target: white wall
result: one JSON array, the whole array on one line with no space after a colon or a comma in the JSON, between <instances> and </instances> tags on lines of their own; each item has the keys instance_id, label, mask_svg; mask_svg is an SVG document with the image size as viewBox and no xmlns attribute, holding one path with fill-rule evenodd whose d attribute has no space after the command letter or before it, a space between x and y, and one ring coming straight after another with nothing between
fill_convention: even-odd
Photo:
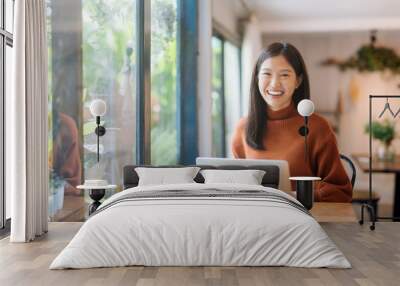
<instances>
[{"instance_id":1,"label":"white wall","mask_svg":"<svg viewBox=\"0 0 400 286\"><path fill-rule=\"evenodd\" d=\"M253 15L248 21L244 23L244 29L242 47L242 58L241 62L242 68L242 111L243 115L247 114L249 99L250 85L253 68L262 49L262 36L259 24L257 18Z\"/></svg>"},{"instance_id":2,"label":"white wall","mask_svg":"<svg viewBox=\"0 0 400 286\"><path fill-rule=\"evenodd\" d=\"M368 135L364 134L364 127L368 122L368 94L400 94L400 77L388 74L374 73L361 74L355 71L340 72L334 67L321 67L320 62L328 57L333 57L339 59L345 59L354 54L361 45L369 42L369 32L342 32L340 33L333 33L273 34L264 36L263 41L265 46L275 41L286 41L295 45L303 55L309 72L311 89L311 97L315 104L317 110L335 110L338 102L339 96L341 94L343 110L340 117L339 125L338 142L340 151L345 154L358 153L368 153ZM394 176L389 174L380 174L373 177L374 189L380 191L382 204L391 203L393 198ZM400 30L398 31L379 31L377 44L393 48L400 54ZM368 188L368 176L359 169L356 188ZM372 118L377 118L378 113L383 107L384 102L376 102ZM396 111L400 108L400 100L396 102L391 103ZM400 140L395 141L396 150L400 153ZM351 96L351 88L353 96Z\"/></svg>"},{"instance_id":3,"label":"white wall","mask_svg":"<svg viewBox=\"0 0 400 286\"><path fill-rule=\"evenodd\" d=\"M235 11L233 7L234 7L233 2L237 0L211 0L212 6L212 20L217 26L221 27L224 31L232 36L232 37L239 38L239 29L238 16ZM200 4L203 1L199 1Z\"/></svg>"}]
</instances>

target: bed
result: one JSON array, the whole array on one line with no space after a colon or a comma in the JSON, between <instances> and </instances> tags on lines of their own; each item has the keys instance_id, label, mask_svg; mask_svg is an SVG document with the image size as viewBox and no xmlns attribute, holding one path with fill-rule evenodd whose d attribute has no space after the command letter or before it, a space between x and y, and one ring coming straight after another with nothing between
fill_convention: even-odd
<instances>
[{"instance_id":1,"label":"bed","mask_svg":"<svg viewBox=\"0 0 400 286\"><path fill-rule=\"evenodd\" d=\"M153 266L273 266L351 268L350 264L343 254L330 239L325 232L305 208L291 196L277 189L279 182L279 168L275 166L251 166L251 169L265 170L265 174L262 178L261 185L206 183L199 172L192 183L144 186L138 186L139 178L135 170L136 166L125 166L124 171L124 190L107 199L99 208L84 224L72 240L50 265L50 269L109 267L136 265ZM216 169L247 169L240 166L200 166L201 170Z\"/></svg>"}]
</instances>

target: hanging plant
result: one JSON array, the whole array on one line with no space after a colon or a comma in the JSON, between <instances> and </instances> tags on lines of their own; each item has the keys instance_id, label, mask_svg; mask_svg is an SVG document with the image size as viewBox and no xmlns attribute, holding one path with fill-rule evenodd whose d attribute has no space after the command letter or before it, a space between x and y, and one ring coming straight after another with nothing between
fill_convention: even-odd
<instances>
[{"instance_id":1,"label":"hanging plant","mask_svg":"<svg viewBox=\"0 0 400 286\"><path fill-rule=\"evenodd\" d=\"M355 69L361 72L368 72L381 71L388 70L395 74L400 74L400 58L393 49L384 47L375 47L376 35L376 31L371 31L371 44L361 46L357 51L356 55L352 56L346 60L342 61L332 58L325 60L320 64L327 66L335 65L342 71L349 69Z\"/></svg>"}]
</instances>

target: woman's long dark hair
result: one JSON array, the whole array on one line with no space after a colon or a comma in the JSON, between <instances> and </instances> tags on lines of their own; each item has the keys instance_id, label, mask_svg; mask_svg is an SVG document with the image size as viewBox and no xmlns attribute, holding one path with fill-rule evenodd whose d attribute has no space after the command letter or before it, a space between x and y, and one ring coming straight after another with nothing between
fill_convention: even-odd
<instances>
[{"instance_id":1,"label":"woman's long dark hair","mask_svg":"<svg viewBox=\"0 0 400 286\"><path fill-rule=\"evenodd\" d=\"M264 61L269 58L281 55L284 57L293 68L297 77L302 79L300 86L295 89L292 100L294 101L296 108L299 102L303 99L310 99L310 94L309 79L304 61L299 51L292 45L288 43L282 43L278 42L270 45L261 53L254 68L251 81L250 92L250 100L246 131L246 141L248 145L255 149L261 150L265 150L265 146L263 146L263 139L267 131L267 105L259 90L258 83L258 76L260 68Z\"/></svg>"}]
</instances>

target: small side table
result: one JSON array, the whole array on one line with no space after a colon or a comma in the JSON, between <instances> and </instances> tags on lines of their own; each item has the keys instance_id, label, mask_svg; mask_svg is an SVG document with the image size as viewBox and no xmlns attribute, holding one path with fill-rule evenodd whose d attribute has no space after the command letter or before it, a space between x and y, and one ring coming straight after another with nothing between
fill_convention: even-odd
<instances>
[{"instance_id":1,"label":"small side table","mask_svg":"<svg viewBox=\"0 0 400 286\"><path fill-rule=\"evenodd\" d=\"M78 185L76 188L85 190L89 190L89 195L92 200L93 200L92 204L89 205L89 216L94 212L97 210L97 209L101 204L100 200L104 197L106 188L107 189L114 189L118 186L115 185L97 186L82 185Z\"/></svg>"},{"instance_id":2,"label":"small side table","mask_svg":"<svg viewBox=\"0 0 400 286\"><path fill-rule=\"evenodd\" d=\"M297 200L303 204L303 206L309 210L313 207L314 198L313 187L313 181L318 181L322 179L319 177L299 176L297 177L291 177L288 179L295 181L296 181L296 196Z\"/></svg>"}]
</instances>

